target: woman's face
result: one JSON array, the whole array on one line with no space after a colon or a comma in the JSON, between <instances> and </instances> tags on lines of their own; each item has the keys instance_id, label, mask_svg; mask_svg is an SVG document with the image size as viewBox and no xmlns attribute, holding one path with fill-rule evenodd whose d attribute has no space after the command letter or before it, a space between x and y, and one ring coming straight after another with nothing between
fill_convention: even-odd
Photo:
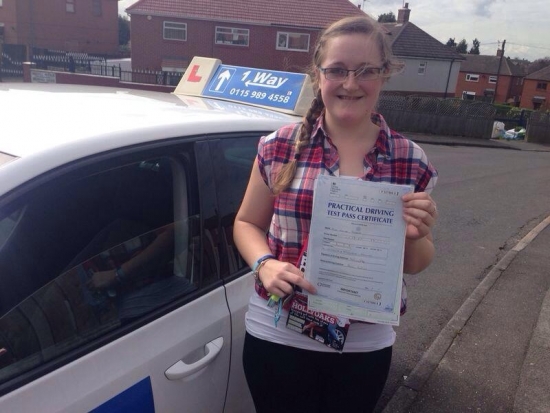
<instances>
[{"instance_id":1,"label":"woman's face","mask_svg":"<svg viewBox=\"0 0 550 413\"><path fill-rule=\"evenodd\" d=\"M326 112L325 117L327 122L340 124L344 126L355 125L366 120L370 121L370 115L375 107L385 78L381 77L373 80L357 81L351 72L345 80L327 80L322 71L319 75L319 85ZM375 67L382 67L382 60L379 49L371 37L363 34L351 34L335 37L327 41L324 52L324 58L321 63L320 68L338 68L353 70L366 66Z\"/></svg>"}]
</instances>

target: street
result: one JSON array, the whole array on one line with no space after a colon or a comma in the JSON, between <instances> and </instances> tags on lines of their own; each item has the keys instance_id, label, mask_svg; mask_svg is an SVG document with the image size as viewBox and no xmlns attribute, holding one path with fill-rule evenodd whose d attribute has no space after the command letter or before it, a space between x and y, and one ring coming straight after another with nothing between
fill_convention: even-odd
<instances>
[{"instance_id":1,"label":"street","mask_svg":"<svg viewBox=\"0 0 550 413\"><path fill-rule=\"evenodd\" d=\"M392 366L385 391L376 411L381 411L403 380L407 376L442 329L495 263L529 231L550 213L550 153L473 147L422 145L430 160L438 170L440 176L437 186L432 195L438 204L440 216L434 232L437 254L431 266L421 274L406 277L408 288L408 311L401 321L401 326L397 328L397 339L394 349Z\"/></svg>"}]
</instances>

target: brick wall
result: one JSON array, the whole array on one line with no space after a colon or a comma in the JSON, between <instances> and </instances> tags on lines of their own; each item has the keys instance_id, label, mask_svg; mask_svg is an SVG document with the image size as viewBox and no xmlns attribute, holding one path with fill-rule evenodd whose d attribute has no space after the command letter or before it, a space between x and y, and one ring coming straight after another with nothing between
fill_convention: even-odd
<instances>
[{"instance_id":1,"label":"brick wall","mask_svg":"<svg viewBox=\"0 0 550 413\"><path fill-rule=\"evenodd\" d=\"M525 79L524 82L522 95L520 104L522 108L535 109L534 98L537 97L545 97L544 103L542 101L538 109L545 110L550 110L550 81L545 81L529 79ZM536 87L541 83L546 83L546 89L541 89Z\"/></svg>"},{"instance_id":2,"label":"brick wall","mask_svg":"<svg viewBox=\"0 0 550 413\"><path fill-rule=\"evenodd\" d=\"M154 16L132 15L131 23L132 63L133 69L140 69L161 70L163 61L174 61L179 59L184 62L189 62L195 56L211 57L218 58L225 64L268 69L301 72L311 63L311 52L286 51L276 50L276 43L277 31L304 33L310 34L310 51L317 40L318 32L296 28L290 29L226 23L218 24L214 22L163 18ZM215 28L218 25L249 30L249 46L239 46L214 44ZM187 41L169 40L163 40L163 21L187 23Z\"/></svg>"},{"instance_id":3,"label":"brick wall","mask_svg":"<svg viewBox=\"0 0 550 413\"><path fill-rule=\"evenodd\" d=\"M41 70L32 68L33 64L26 61L23 65L23 76L24 82L31 83L33 79L42 79L42 83L70 84L115 87L119 88L155 91L170 93L175 90L175 86L169 86L122 82L117 77L111 77L72 73Z\"/></svg>"},{"instance_id":4,"label":"brick wall","mask_svg":"<svg viewBox=\"0 0 550 413\"><path fill-rule=\"evenodd\" d=\"M100 15L96 15L99 10L93 8L93 0L74 1L74 12L67 12L67 0L35 0L31 1L11 0L4 0L3 5L0 9L0 19L5 25L5 43L15 44L32 45L36 47L94 54L114 55L118 53L118 0L101 0L101 6Z\"/></svg>"},{"instance_id":5,"label":"brick wall","mask_svg":"<svg viewBox=\"0 0 550 413\"><path fill-rule=\"evenodd\" d=\"M17 30L16 15L16 5L15 0L4 0L3 5L0 9L0 22L4 24L4 36L3 41L4 43L13 44L16 37Z\"/></svg>"},{"instance_id":6,"label":"brick wall","mask_svg":"<svg viewBox=\"0 0 550 413\"><path fill-rule=\"evenodd\" d=\"M486 88L495 90L497 84L493 83L489 83L489 77L493 75L479 73L465 72L461 71L458 76L456 89L455 90L455 96L461 98L464 91L475 92L476 99L484 96ZM498 79L498 89L496 92L494 102L497 103L505 103L512 95L510 94L511 88L512 77L504 75L500 75ZM473 81L467 81L466 78L467 74L479 75L479 79L477 82Z\"/></svg>"}]
</instances>

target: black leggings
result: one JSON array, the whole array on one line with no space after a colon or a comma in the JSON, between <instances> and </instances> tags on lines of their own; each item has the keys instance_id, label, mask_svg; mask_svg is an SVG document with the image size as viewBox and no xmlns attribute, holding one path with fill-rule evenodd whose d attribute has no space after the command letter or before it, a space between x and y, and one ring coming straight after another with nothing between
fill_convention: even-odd
<instances>
[{"instance_id":1,"label":"black leggings","mask_svg":"<svg viewBox=\"0 0 550 413\"><path fill-rule=\"evenodd\" d=\"M314 413L327 412L372 412L382 392L387 378L392 356L392 347L372 352L358 353L319 352L304 350L277 344L256 338L247 333L244 345L243 362L246 378L253 398L257 413L280 412Z\"/></svg>"}]
</instances>

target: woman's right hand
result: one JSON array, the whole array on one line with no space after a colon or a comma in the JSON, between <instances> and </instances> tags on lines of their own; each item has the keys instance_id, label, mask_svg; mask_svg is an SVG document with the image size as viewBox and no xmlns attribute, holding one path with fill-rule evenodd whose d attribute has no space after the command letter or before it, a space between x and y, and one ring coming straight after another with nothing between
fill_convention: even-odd
<instances>
[{"instance_id":1,"label":"woman's right hand","mask_svg":"<svg viewBox=\"0 0 550 413\"><path fill-rule=\"evenodd\" d=\"M292 293L294 289L293 285L300 287L310 293L315 294L316 290L314 286L304 278L303 273L295 266L289 263L276 260L277 259L268 259L260 270L258 277L264 287L270 294L274 294L280 297L284 297Z\"/></svg>"}]
</instances>

